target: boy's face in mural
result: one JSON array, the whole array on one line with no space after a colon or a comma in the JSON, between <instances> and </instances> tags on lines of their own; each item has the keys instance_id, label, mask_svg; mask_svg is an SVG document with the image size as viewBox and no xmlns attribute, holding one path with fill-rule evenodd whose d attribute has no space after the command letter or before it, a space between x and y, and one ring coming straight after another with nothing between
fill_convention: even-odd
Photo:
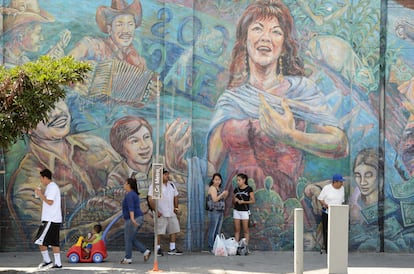
<instances>
[{"instance_id":1,"label":"boy's face in mural","mask_svg":"<svg viewBox=\"0 0 414 274\"><path fill-rule=\"evenodd\" d=\"M120 47L127 47L131 45L134 37L135 25L134 17L132 15L128 14L123 14L125 15L120 15L116 16L111 25L109 31L109 33L113 41Z\"/></svg>"},{"instance_id":2,"label":"boy's face in mural","mask_svg":"<svg viewBox=\"0 0 414 274\"><path fill-rule=\"evenodd\" d=\"M36 24L28 30L25 34L21 36L21 45L23 50L29 52L38 52L40 49L41 43L39 42L43 41L43 37L41 31L41 26L40 24Z\"/></svg>"},{"instance_id":3,"label":"boy's face in mural","mask_svg":"<svg viewBox=\"0 0 414 274\"><path fill-rule=\"evenodd\" d=\"M366 196L374 192L377 188L377 170L373 167L369 165L363 164L361 164L356 167L354 171L354 176L362 195Z\"/></svg>"},{"instance_id":4,"label":"boy's face in mural","mask_svg":"<svg viewBox=\"0 0 414 274\"><path fill-rule=\"evenodd\" d=\"M152 159L153 151L153 143L151 134L148 128L143 125L139 130L127 138L127 139L124 143L124 150L125 156L128 162L133 164L130 166L139 165L148 165Z\"/></svg>"},{"instance_id":5,"label":"boy's face in mural","mask_svg":"<svg viewBox=\"0 0 414 274\"><path fill-rule=\"evenodd\" d=\"M271 19L259 19L254 22L249 26L247 36L247 51L249 56L253 63L258 64L262 66L277 65L277 58L281 55L283 48L284 38L284 34L282 29L276 17Z\"/></svg>"},{"instance_id":6,"label":"boy's face in mural","mask_svg":"<svg viewBox=\"0 0 414 274\"><path fill-rule=\"evenodd\" d=\"M41 139L50 140L59 140L63 138L69 134L71 117L68 107L64 101L59 101L55 106L55 108L50 112L48 116L48 120L44 122L40 122L35 129L31 131L31 135Z\"/></svg>"}]
</instances>

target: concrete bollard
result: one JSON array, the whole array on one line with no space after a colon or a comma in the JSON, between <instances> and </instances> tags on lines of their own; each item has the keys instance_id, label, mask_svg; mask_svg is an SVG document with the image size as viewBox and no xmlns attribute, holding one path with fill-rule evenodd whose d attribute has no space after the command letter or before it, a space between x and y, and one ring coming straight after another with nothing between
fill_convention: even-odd
<instances>
[{"instance_id":1,"label":"concrete bollard","mask_svg":"<svg viewBox=\"0 0 414 274\"><path fill-rule=\"evenodd\" d=\"M328 252L327 256L328 272L330 274L347 274L348 262L348 238L349 216L349 205L329 205L328 226Z\"/></svg>"},{"instance_id":2,"label":"concrete bollard","mask_svg":"<svg viewBox=\"0 0 414 274\"><path fill-rule=\"evenodd\" d=\"M302 208L295 208L294 217L294 273L297 274L303 274L303 213L304 215L303 210Z\"/></svg>"}]
</instances>

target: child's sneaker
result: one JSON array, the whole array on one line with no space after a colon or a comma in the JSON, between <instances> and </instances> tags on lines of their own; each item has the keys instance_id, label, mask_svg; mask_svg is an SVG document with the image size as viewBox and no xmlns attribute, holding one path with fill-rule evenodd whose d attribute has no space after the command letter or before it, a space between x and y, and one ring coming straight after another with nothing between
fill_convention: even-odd
<instances>
[{"instance_id":1,"label":"child's sneaker","mask_svg":"<svg viewBox=\"0 0 414 274\"><path fill-rule=\"evenodd\" d=\"M53 266L52 263L52 261L48 262L43 262L38 265L38 269L47 269Z\"/></svg>"},{"instance_id":2,"label":"child's sneaker","mask_svg":"<svg viewBox=\"0 0 414 274\"><path fill-rule=\"evenodd\" d=\"M170 255L183 255L183 252L180 251L176 249L171 249L173 250L169 250L168 253Z\"/></svg>"},{"instance_id":3,"label":"child's sneaker","mask_svg":"<svg viewBox=\"0 0 414 274\"><path fill-rule=\"evenodd\" d=\"M62 265L59 265L61 266L54 264L56 265L54 265L50 268L55 269L61 269L62 267Z\"/></svg>"},{"instance_id":4,"label":"child's sneaker","mask_svg":"<svg viewBox=\"0 0 414 274\"><path fill-rule=\"evenodd\" d=\"M164 254L161 249L160 247L157 252L157 256L164 256Z\"/></svg>"}]
</instances>

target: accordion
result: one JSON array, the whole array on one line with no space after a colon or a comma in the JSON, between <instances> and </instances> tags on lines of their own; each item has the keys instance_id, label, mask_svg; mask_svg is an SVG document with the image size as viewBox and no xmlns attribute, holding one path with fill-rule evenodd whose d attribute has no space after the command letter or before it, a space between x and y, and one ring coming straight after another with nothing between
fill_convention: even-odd
<instances>
[{"instance_id":1,"label":"accordion","mask_svg":"<svg viewBox=\"0 0 414 274\"><path fill-rule=\"evenodd\" d=\"M91 98L107 99L111 99L117 102L138 106L141 106L147 102L152 96L151 91L148 86L151 81L156 81L157 75L155 72L135 66L120 60L114 59L101 62L97 64L94 70L91 83L88 94Z\"/></svg>"}]
</instances>

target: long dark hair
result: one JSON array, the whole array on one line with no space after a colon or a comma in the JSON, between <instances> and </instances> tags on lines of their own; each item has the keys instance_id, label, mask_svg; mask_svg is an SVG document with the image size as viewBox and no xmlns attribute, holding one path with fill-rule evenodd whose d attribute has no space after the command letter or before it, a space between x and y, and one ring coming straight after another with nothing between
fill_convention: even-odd
<instances>
[{"instance_id":1,"label":"long dark hair","mask_svg":"<svg viewBox=\"0 0 414 274\"><path fill-rule=\"evenodd\" d=\"M219 186L221 189L222 181L223 183L222 177L220 173L214 173L212 177L211 178L211 182L210 180L209 186L212 186L213 185L213 181L215 177L219 177L221 180L221 182Z\"/></svg>"},{"instance_id":2,"label":"long dark hair","mask_svg":"<svg viewBox=\"0 0 414 274\"><path fill-rule=\"evenodd\" d=\"M128 184L130 185L131 189L137 193L138 196L139 194L137 184L137 182L135 178L128 178L127 181Z\"/></svg>"},{"instance_id":3,"label":"long dark hair","mask_svg":"<svg viewBox=\"0 0 414 274\"><path fill-rule=\"evenodd\" d=\"M245 180L245 185L248 185L248 176L247 175L243 173L239 173L238 175L237 173L237 177L239 177Z\"/></svg>"}]
</instances>

